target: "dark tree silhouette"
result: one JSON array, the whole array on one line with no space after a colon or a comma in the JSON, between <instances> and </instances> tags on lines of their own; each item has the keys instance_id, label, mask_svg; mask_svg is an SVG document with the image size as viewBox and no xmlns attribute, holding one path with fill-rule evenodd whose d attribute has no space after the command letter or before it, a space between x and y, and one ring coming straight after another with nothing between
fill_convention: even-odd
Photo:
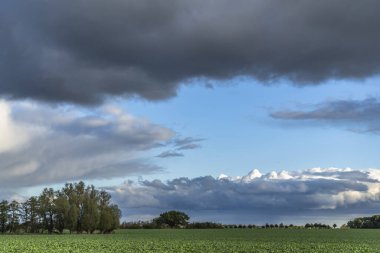
<instances>
[{"instance_id":1,"label":"dark tree silhouette","mask_svg":"<svg viewBox=\"0 0 380 253\"><path fill-rule=\"evenodd\" d=\"M188 223L189 217L186 213L178 211L173 210L171 211L165 212L161 214L160 215L160 216L154 219L154 222L161 226L165 226L165 225L172 228L175 227L186 226Z\"/></svg>"}]
</instances>

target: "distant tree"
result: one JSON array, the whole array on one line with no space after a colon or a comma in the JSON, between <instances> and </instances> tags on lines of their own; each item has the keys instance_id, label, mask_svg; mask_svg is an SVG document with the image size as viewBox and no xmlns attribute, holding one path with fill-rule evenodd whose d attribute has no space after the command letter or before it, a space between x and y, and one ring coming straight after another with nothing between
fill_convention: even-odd
<instances>
[{"instance_id":1,"label":"distant tree","mask_svg":"<svg viewBox=\"0 0 380 253\"><path fill-rule=\"evenodd\" d=\"M111 205L110 202L111 197L108 192L102 191L101 190L99 197L100 223L99 221L98 229L103 233L109 233L118 227L119 227L119 221L121 214L120 210L117 205Z\"/></svg>"},{"instance_id":2,"label":"distant tree","mask_svg":"<svg viewBox=\"0 0 380 253\"><path fill-rule=\"evenodd\" d=\"M380 228L380 215L374 215L370 217L359 217L354 219L347 222L347 227L352 228L360 228L364 229L373 228Z\"/></svg>"},{"instance_id":3,"label":"distant tree","mask_svg":"<svg viewBox=\"0 0 380 253\"><path fill-rule=\"evenodd\" d=\"M40 224L40 217L39 215L40 211L39 202L37 198L37 197L32 196L27 200L23 203L21 205L21 218L25 232L31 233L35 233L39 230Z\"/></svg>"},{"instance_id":4,"label":"distant tree","mask_svg":"<svg viewBox=\"0 0 380 253\"><path fill-rule=\"evenodd\" d=\"M160 216L154 219L155 222L160 225L166 225L172 228L174 227L185 226L188 224L189 217L186 213L178 211L173 210L171 211L165 212L161 214L160 215Z\"/></svg>"},{"instance_id":5,"label":"distant tree","mask_svg":"<svg viewBox=\"0 0 380 253\"><path fill-rule=\"evenodd\" d=\"M20 207L20 217L21 223L24 228L25 232L29 232L30 226L30 211L28 203L28 201L22 203Z\"/></svg>"},{"instance_id":6,"label":"distant tree","mask_svg":"<svg viewBox=\"0 0 380 253\"><path fill-rule=\"evenodd\" d=\"M120 219L122 215L121 211L118 206L119 205L113 204L112 203L109 207L110 209L112 218L111 225L112 230L113 230L119 227L120 223Z\"/></svg>"},{"instance_id":7,"label":"distant tree","mask_svg":"<svg viewBox=\"0 0 380 253\"><path fill-rule=\"evenodd\" d=\"M11 233L15 233L19 225L20 217L20 204L15 200L13 200L9 205L9 230Z\"/></svg>"},{"instance_id":8,"label":"distant tree","mask_svg":"<svg viewBox=\"0 0 380 253\"><path fill-rule=\"evenodd\" d=\"M79 214L79 210L75 204L71 205L70 204L69 208L67 220L67 228L69 231L71 233L75 231L77 231L78 221Z\"/></svg>"},{"instance_id":9,"label":"distant tree","mask_svg":"<svg viewBox=\"0 0 380 253\"><path fill-rule=\"evenodd\" d=\"M337 226L337 224L333 224L333 225L334 230Z\"/></svg>"},{"instance_id":10,"label":"distant tree","mask_svg":"<svg viewBox=\"0 0 380 253\"><path fill-rule=\"evenodd\" d=\"M74 198L77 211L77 220L76 229L77 233L82 233L83 229L83 223L84 209L85 189L85 185L83 181L78 182L80 183L75 183L74 186Z\"/></svg>"},{"instance_id":11,"label":"distant tree","mask_svg":"<svg viewBox=\"0 0 380 253\"><path fill-rule=\"evenodd\" d=\"M100 216L98 207L99 195L98 191L96 190L94 186L92 186L87 188L84 196L83 213L83 229L88 232L86 233L91 233L91 234L95 231L98 226Z\"/></svg>"},{"instance_id":12,"label":"distant tree","mask_svg":"<svg viewBox=\"0 0 380 253\"><path fill-rule=\"evenodd\" d=\"M374 228L380 228L380 215L373 215L370 220L371 220L372 223Z\"/></svg>"},{"instance_id":13,"label":"distant tree","mask_svg":"<svg viewBox=\"0 0 380 253\"><path fill-rule=\"evenodd\" d=\"M7 231L8 221L8 216L9 208L8 201L4 200L5 201L0 202L0 231L1 233L5 233Z\"/></svg>"},{"instance_id":14,"label":"distant tree","mask_svg":"<svg viewBox=\"0 0 380 253\"><path fill-rule=\"evenodd\" d=\"M39 214L42 219L42 223L43 229L48 231L49 235L53 232L54 226L54 211L55 207L54 206L54 202L55 194L53 189L51 188L45 188L38 198L39 206Z\"/></svg>"},{"instance_id":15,"label":"distant tree","mask_svg":"<svg viewBox=\"0 0 380 253\"><path fill-rule=\"evenodd\" d=\"M75 186L71 183L66 183L64 188L61 191L63 195L63 197L67 200L68 204L67 216L65 218L65 226L69 231L71 233L77 230L79 211L77 197L74 187Z\"/></svg>"},{"instance_id":16,"label":"distant tree","mask_svg":"<svg viewBox=\"0 0 380 253\"><path fill-rule=\"evenodd\" d=\"M56 193L56 197L54 200L55 218L54 222L55 224L55 228L61 233L63 233L63 231L68 225L68 218L70 206L69 203L67 196L65 195L63 191L57 191Z\"/></svg>"}]
</instances>

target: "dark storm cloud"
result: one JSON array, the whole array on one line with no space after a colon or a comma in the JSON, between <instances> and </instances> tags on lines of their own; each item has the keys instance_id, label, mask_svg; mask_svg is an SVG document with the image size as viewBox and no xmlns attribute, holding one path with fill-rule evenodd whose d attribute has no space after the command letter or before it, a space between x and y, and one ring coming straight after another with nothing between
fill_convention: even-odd
<instances>
[{"instance_id":1,"label":"dark storm cloud","mask_svg":"<svg viewBox=\"0 0 380 253\"><path fill-rule=\"evenodd\" d=\"M108 95L137 96L152 100L165 99L174 96L179 85L195 79L227 80L237 76L250 76L265 82L284 78L301 85L317 84L329 79L364 78L380 73L380 34L378 30L380 19L378 12L380 2L373 0L352 1L336 0L306 1L282 0L262 0L214 1L210 0L178 1L117 0L17 1L4 0L0 5L0 91L2 95L13 98L30 98L48 101L91 104L100 102Z\"/></svg>"},{"instance_id":2,"label":"dark storm cloud","mask_svg":"<svg viewBox=\"0 0 380 253\"><path fill-rule=\"evenodd\" d=\"M341 213L356 207L359 211L372 210L379 205L380 197L380 171L375 169L365 170L357 170L333 168L317 168L298 172L274 172L263 175L256 170L245 176L236 178L224 176L216 178L210 176L194 178L179 178L165 182L159 180L147 181L140 181L138 185L130 181L119 187L109 188L119 205L126 210L156 210L156 212L173 209L186 210L199 214L210 210L215 214L222 212L231 212L260 215L271 213L272 217L287 215L314 213Z\"/></svg>"},{"instance_id":3,"label":"dark storm cloud","mask_svg":"<svg viewBox=\"0 0 380 253\"><path fill-rule=\"evenodd\" d=\"M327 102L317 105L311 110L291 110L279 111L271 113L271 117L276 119L298 121L313 121L322 122L335 125L344 124L344 126L352 126L351 130L363 132L380 133L380 101L375 98L369 98L364 100L343 100Z\"/></svg>"}]
</instances>

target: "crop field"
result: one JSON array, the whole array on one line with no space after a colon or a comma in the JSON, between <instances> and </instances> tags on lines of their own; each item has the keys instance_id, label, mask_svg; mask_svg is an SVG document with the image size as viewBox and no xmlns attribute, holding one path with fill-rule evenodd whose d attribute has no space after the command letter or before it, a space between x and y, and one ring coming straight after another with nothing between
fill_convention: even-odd
<instances>
[{"instance_id":1,"label":"crop field","mask_svg":"<svg viewBox=\"0 0 380 253\"><path fill-rule=\"evenodd\" d=\"M15 252L21 253L46 252L50 253L65 252L77 253L94 252L274 252L374 252L380 252L380 230L322 230L262 229L231 229L209 230L161 229L163 230L119 230L115 234L107 235L8 235L0 236L0 252L8 253Z\"/></svg>"}]
</instances>

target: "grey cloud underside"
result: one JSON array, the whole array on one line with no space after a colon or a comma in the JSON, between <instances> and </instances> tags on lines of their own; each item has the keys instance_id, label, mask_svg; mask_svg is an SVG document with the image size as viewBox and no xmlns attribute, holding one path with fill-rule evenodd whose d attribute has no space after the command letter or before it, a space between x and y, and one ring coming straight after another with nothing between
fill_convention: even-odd
<instances>
[{"instance_id":1,"label":"grey cloud underside","mask_svg":"<svg viewBox=\"0 0 380 253\"><path fill-rule=\"evenodd\" d=\"M334 0L324 0L320 1L266 0L213 1L209 0L181 1L114 0L52 1L14 1L6 0L1 2L0 15L0 93L11 98L30 98L47 101L89 104L100 103L106 96L137 96L152 100L166 99L175 95L179 85L195 78L219 80L228 80L237 76L249 76L265 82L286 78L299 85L316 84L328 79L363 78L378 74L380 70L380 34L378 30L380 19L378 12L380 2L373 0L354 1Z\"/></svg>"},{"instance_id":2,"label":"grey cloud underside","mask_svg":"<svg viewBox=\"0 0 380 253\"><path fill-rule=\"evenodd\" d=\"M176 149L177 150L185 150L196 149L201 147L200 142L204 141L204 139L200 138L196 138L189 137L185 138L179 139L174 140L174 146Z\"/></svg>"},{"instance_id":3,"label":"grey cloud underside","mask_svg":"<svg viewBox=\"0 0 380 253\"><path fill-rule=\"evenodd\" d=\"M188 138L179 138L169 141L168 145L172 145L173 149L161 152L161 153L156 156L157 157L161 158L182 157L184 156L182 152L188 150L197 149L201 147L200 142L204 141L204 139L198 138L186 137Z\"/></svg>"},{"instance_id":4,"label":"grey cloud underside","mask_svg":"<svg viewBox=\"0 0 380 253\"><path fill-rule=\"evenodd\" d=\"M315 106L310 110L287 110L274 112L270 114L271 118L290 121L303 121L322 122L328 124L336 125L353 126L349 129L362 132L380 133L380 101L376 98L369 98L364 100L341 100L322 103Z\"/></svg>"},{"instance_id":5,"label":"grey cloud underside","mask_svg":"<svg viewBox=\"0 0 380 253\"><path fill-rule=\"evenodd\" d=\"M185 156L181 153L174 151L165 151L156 156L157 157L162 158L177 157L181 157Z\"/></svg>"},{"instance_id":6,"label":"grey cloud underside","mask_svg":"<svg viewBox=\"0 0 380 253\"><path fill-rule=\"evenodd\" d=\"M211 210L216 216L219 212L242 213L257 215L271 214L273 216L307 214L349 213L354 210L358 212L370 212L379 207L380 195L379 178L380 170L358 170L329 168L331 169L313 169L300 172L274 172L262 175L257 171L253 171L244 177L234 178L224 176L217 179L210 176L191 179L185 178L180 178L164 182L159 180L147 181L142 181L137 184L130 181L119 187L109 188L120 207L126 210L153 210L157 212L172 209L187 210L191 212L200 214Z\"/></svg>"}]
</instances>

